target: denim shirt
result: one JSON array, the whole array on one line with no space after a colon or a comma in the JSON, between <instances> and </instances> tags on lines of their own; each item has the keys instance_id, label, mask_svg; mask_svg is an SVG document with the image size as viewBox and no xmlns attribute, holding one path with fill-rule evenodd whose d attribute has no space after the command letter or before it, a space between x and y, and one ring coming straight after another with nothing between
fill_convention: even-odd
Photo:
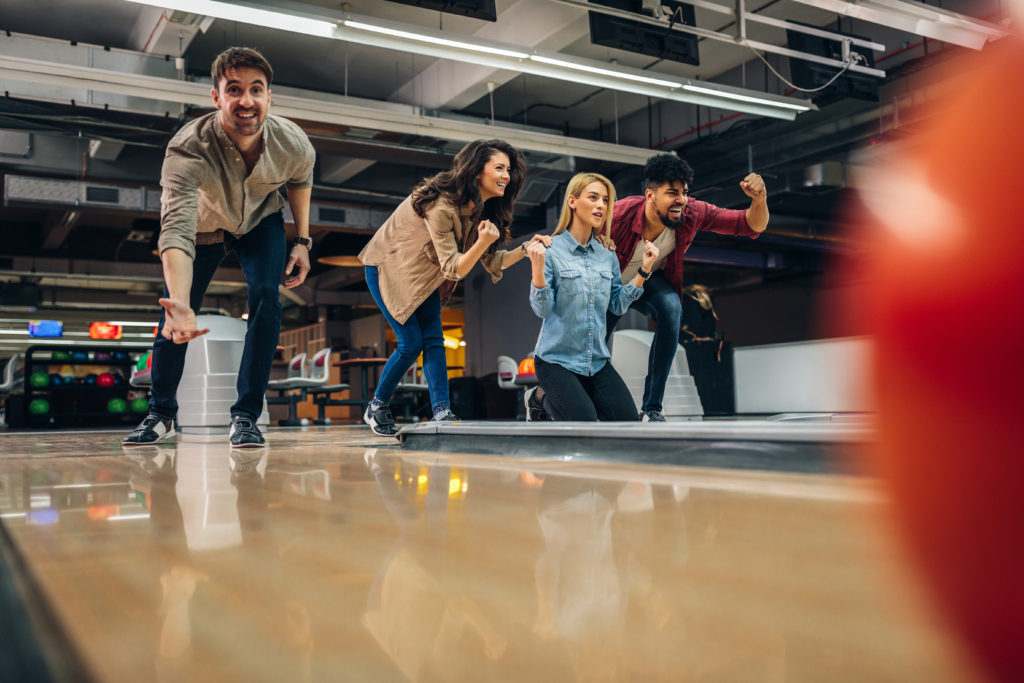
<instances>
[{"instance_id":1,"label":"denim shirt","mask_svg":"<svg viewBox=\"0 0 1024 683\"><path fill-rule=\"evenodd\" d=\"M552 245L546 250L544 272L546 287L538 288L531 283L530 301L533 311L544 320L534 355L545 361L558 364L579 375L592 376L602 369L610 356L605 339L607 310L621 316L643 291L630 283L622 284L617 257L593 238L582 247L567 230L553 237Z\"/></svg>"}]
</instances>

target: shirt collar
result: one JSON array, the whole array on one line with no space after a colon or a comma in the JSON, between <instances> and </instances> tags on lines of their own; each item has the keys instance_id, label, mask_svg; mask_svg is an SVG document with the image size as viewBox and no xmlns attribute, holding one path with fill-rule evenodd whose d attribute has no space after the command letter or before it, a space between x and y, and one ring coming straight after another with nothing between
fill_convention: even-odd
<instances>
[{"instance_id":1,"label":"shirt collar","mask_svg":"<svg viewBox=\"0 0 1024 683\"><path fill-rule=\"evenodd\" d=\"M594 252L595 248L595 241L594 237L591 237L586 246L579 244L577 240L572 236L568 229L565 229L561 235L564 235L567 242L566 246L570 252L576 251L577 249L587 251Z\"/></svg>"}]
</instances>

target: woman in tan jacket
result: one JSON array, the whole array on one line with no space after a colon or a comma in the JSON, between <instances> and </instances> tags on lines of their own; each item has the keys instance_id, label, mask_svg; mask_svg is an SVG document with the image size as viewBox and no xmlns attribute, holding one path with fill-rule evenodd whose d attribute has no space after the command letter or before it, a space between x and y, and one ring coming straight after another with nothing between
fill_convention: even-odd
<instances>
[{"instance_id":1,"label":"woman in tan jacket","mask_svg":"<svg viewBox=\"0 0 1024 683\"><path fill-rule=\"evenodd\" d=\"M360 254L369 290L398 339L398 347L383 368L375 393L363 417L376 434L390 436L398 433L388 404L399 381L421 352L435 421L456 420L450 409L446 363L440 313L442 303L479 260L496 283L501 277L503 269L524 258L525 249L509 251L497 248L498 237L509 240L514 201L521 188L526 169L523 155L505 141L495 139L470 142L456 155L452 169L426 179L398 207ZM534 237L550 243L550 237Z\"/></svg>"}]
</instances>

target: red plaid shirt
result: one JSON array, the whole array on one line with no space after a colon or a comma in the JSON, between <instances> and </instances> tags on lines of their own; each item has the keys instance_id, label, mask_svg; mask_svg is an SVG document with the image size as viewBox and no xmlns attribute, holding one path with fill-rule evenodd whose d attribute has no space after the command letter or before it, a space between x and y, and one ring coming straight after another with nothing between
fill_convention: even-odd
<instances>
[{"instance_id":1,"label":"red plaid shirt","mask_svg":"<svg viewBox=\"0 0 1024 683\"><path fill-rule=\"evenodd\" d=\"M748 227L745 210L724 209L696 199L689 198L683 212L683 222L675 229L676 243L664 266L665 276L680 295L683 285L684 254L690 246L698 230L710 231L721 234L743 236L755 238L761 234ZM611 230L611 236L616 246L616 253L621 271L625 269L633 255L637 244L642 237L644 222L645 196L630 196L616 201L614 205Z\"/></svg>"}]
</instances>

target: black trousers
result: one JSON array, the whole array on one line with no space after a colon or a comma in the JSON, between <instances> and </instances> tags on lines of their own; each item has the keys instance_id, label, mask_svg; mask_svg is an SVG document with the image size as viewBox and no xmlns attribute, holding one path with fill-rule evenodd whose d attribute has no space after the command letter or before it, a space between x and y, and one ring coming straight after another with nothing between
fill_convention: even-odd
<instances>
[{"instance_id":1,"label":"black trousers","mask_svg":"<svg viewBox=\"0 0 1024 683\"><path fill-rule=\"evenodd\" d=\"M555 421L635 421L639 419L637 408L625 383L609 362L593 376L578 375L560 365L544 361L539 357L534 359L537 378L545 393L541 403L546 411Z\"/></svg>"}]
</instances>

